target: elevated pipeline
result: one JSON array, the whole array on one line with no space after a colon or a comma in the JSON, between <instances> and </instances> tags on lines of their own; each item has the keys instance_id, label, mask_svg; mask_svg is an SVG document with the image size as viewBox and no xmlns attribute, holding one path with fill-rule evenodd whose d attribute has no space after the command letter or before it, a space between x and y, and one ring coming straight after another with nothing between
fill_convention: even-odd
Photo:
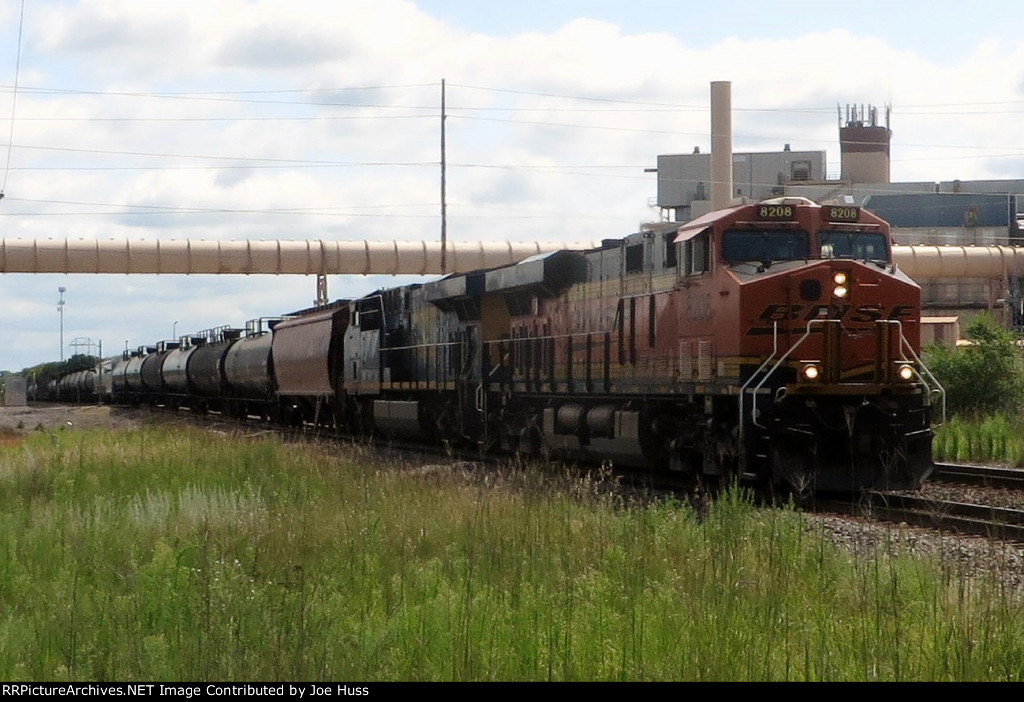
<instances>
[{"instance_id":1,"label":"elevated pipeline","mask_svg":"<svg viewBox=\"0 0 1024 702\"><path fill-rule=\"evenodd\" d=\"M441 250L438 242L290 240L223 240L40 239L0 238L0 273L169 274L274 274L278 275L399 274L433 275L441 273ZM1006 276L1024 276L1024 247L996 246L894 246L893 253L896 264L912 278L1000 278ZM449 242L447 249L447 272L456 273L510 264L539 253L564 248L579 249L597 246L588 242Z\"/></svg>"},{"instance_id":2,"label":"elevated pipeline","mask_svg":"<svg viewBox=\"0 0 1024 702\"><path fill-rule=\"evenodd\" d=\"M149 240L21 239L0 239L0 273L185 274L266 274L289 275L382 274L436 274L442 272L440 245L435 242L332 241L322 240ZM568 243L449 242L447 249L447 272L462 272L510 264L545 251L571 247Z\"/></svg>"}]
</instances>

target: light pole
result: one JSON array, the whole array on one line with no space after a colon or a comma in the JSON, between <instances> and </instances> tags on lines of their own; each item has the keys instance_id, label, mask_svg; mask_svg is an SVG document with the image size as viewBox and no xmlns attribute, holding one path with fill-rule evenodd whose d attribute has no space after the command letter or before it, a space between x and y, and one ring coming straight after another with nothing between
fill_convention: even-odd
<instances>
[{"instance_id":1,"label":"light pole","mask_svg":"<svg viewBox=\"0 0 1024 702\"><path fill-rule=\"evenodd\" d=\"M172 330L172 338L173 340L177 340L176 329L178 322L176 319L173 323Z\"/></svg>"},{"instance_id":2,"label":"light pole","mask_svg":"<svg viewBox=\"0 0 1024 702\"><path fill-rule=\"evenodd\" d=\"M59 286L58 291L60 296L57 308L59 313L60 335L60 361L64 362L63 324L63 320L65 305L65 300L64 295L67 289L63 286Z\"/></svg>"}]
</instances>

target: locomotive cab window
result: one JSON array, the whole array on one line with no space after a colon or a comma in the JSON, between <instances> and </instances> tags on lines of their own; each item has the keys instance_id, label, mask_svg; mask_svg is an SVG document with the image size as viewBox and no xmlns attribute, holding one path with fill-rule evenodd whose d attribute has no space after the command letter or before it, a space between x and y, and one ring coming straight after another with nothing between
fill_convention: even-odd
<instances>
[{"instance_id":1,"label":"locomotive cab window","mask_svg":"<svg viewBox=\"0 0 1024 702\"><path fill-rule=\"evenodd\" d=\"M710 270L710 243L709 232L705 230L681 243L682 265L679 270L680 274L689 276L702 274Z\"/></svg>"},{"instance_id":2,"label":"locomotive cab window","mask_svg":"<svg viewBox=\"0 0 1024 702\"><path fill-rule=\"evenodd\" d=\"M381 303L379 296L368 300L361 300L356 303L353 318L353 324L359 327L363 331L380 330L383 326L383 320L380 308Z\"/></svg>"},{"instance_id":3,"label":"locomotive cab window","mask_svg":"<svg viewBox=\"0 0 1024 702\"><path fill-rule=\"evenodd\" d=\"M821 258L844 258L869 261L888 261L889 256L886 236L879 232L842 232L828 231L819 233L820 252Z\"/></svg>"},{"instance_id":4,"label":"locomotive cab window","mask_svg":"<svg viewBox=\"0 0 1024 702\"><path fill-rule=\"evenodd\" d=\"M778 261L801 260L809 258L810 250L807 233L803 232L768 230L733 230L724 233L722 241L722 255L725 260L732 263L747 262L755 262L767 264Z\"/></svg>"},{"instance_id":5,"label":"locomotive cab window","mask_svg":"<svg viewBox=\"0 0 1024 702\"><path fill-rule=\"evenodd\" d=\"M639 273L643 271L644 257L644 245L640 243L638 244L630 245L625 248L625 274Z\"/></svg>"},{"instance_id":6,"label":"locomotive cab window","mask_svg":"<svg viewBox=\"0 0 1024 702\"><path fill-rule=\"evenodd\" d=\"M677 245L675 241L677 233L673 231L663 235L664 247L664 268L675 268L677 265Z\"/></svg>"}]
</instances>

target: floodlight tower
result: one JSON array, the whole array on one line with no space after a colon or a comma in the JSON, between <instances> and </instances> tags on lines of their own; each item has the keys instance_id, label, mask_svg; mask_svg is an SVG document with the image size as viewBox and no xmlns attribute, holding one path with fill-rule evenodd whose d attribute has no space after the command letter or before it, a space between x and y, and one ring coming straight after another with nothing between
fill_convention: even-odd
<instances>
[{"instance_id":1,"label":"floodlight tower","mask_svg":"<svg viewBox=\"0 0 1024 702\"><path fill-rule=\"evenodd\" d=\"M60 362L64 361L63 323L65 304L65 299L66 287L60 286L58 290L60 296L57 308L59 313L60 335Z\"/></svg>"}]
</instances>

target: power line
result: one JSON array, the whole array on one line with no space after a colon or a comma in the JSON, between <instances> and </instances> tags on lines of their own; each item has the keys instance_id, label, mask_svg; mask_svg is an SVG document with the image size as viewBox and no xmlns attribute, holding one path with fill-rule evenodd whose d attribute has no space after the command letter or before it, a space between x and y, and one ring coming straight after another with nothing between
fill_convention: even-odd
<instances>
[{"instance_id":1,"label":"power line","mask_svg":"<svg viewBox=\"0 0 1024 702\"><path fill-rule=\"evenodd\" d=\"M305 106L365 108L375 113L364 115L201 117L44 117L19 121L86 123L93 122L187 123L192 122L268 122L293 121L298 123L358 119L435 119L436 105L404 105L310 101L250 100L243 96L312 95L389 89L402 90L438 86L433 84L280 90L169 93L163 92L123 92L21 88L23 92L139 98L207 100ZM666 114L684 112L709 112L707 105L688 105L454 85L465 89L597 103L598 107L518 107L496 106L457 108L447 115L468 122L519 124L558 129L587 130L706 138L707 133L625 126L621 124L588 124L542 120L503 118L493 113L519 113ZM14 117L12 113L6 180L13 148L73 154L88 154L168 160L175 159L200 161L196 165L23 167L13 170L66 171L133 171L220 170L437 167L437 160L405 161L344 161L109 150L13 144ZM461 162L451 164L451 168L505 170L590 178L649 179L638 172L643 166L627 164L551 165ZM158 206L125 210L125 205L109 203L86 203L52 200L20 200L42 204L111 208L114 212L85 214L102 215L245 213L309 214L319 216L345 215L334 208L291 208L271 210L236 208L167 208ZM933 148L970 150L974 153L942 158L1021 158L1022 152L982 154L993 146L902 144L899 148ZM809 107L736 109L745 112L832 113L834 107L822 108ZM780 136L734 134L736 141L778 141ZM430 110L424 114L387 114L400 110ZM892 159L896 162L929 160L918 156ZM837 139L803 140L837 146ZM57 217L67 213L38 213ZM389 216L375 214L353 215L345 216ZM636 169L636 174L617 172ZM20 92L16 79L14 93ZM1021 104L1007 101L1006 106Z\"/></svg>"},{"instance_id":2,"label":"power line","mask_svg":"<svg viewBox=\"0 0 1024 702\"><path fill-rule=\"evenodd\" d=\"M22 86L20 91L41 95L74 95L108 97L120 97L169 100L288 105L315 106L390 107L405 107L409 109L431 109L430 105L418 106L399 106L362 103L336 103L320 100L277 100L247 99L239 96L254 95L322 94L425 87L430 87L436 84L381 86L271 90L228 91L197 91L179 92L157 91L112 91Z\"/></svg>"},{"instance_id":3,"label":"power line","mask_svg":"<svg viewBox=\"0 0 1024 702\"><path fill-rule=\"evenodd\" d=\"M436 83L407 84L266 90L208 91L110 91L28 86L14 87L24 93L66 95L85 95L155 99L189 100L330 107L334 106L381 109L415 109L427 111L437 110L435 105L401 105L353 102L335 103L318 100L292 100L274 101L241 99L245 95L300 95L371 91L397 90L437 87ZM553 107L463 106L458 109L468 111L549 112L709 112L709 105L671 103L478 86L463 84L448 84L468 90L586 102L630 106L629 109L563 108ZM1021 110L1007 110L995 114L1015 114L1024 110L1024 101L1000 101L965 103L913 104L898 106L896 112L906 115L927 115L932 110L947 110L944 114L952 116L967 114L993 114L992 106L1020 106ZM800 114L834 114L834 106L824 106L749 107L735 106L733 112L795 113ZM265 118L238 117L210 119L277 119ZM950 108L975 108L970 110L948 111ZM50 119L76 119L72 118L45 118Z\"/></svg>"},{"instance_id":4,"label":"power line","mask_svg":"<svg viewBox=\"0 0 1024 702\"><path fill-rule=\"evenodd\" d=\"M12 100L10 125L8 145L5 169L2 183L0 183L0 198L4 198L10 167L11 157L13 149L13 139L16 109L16 105L20 75L20 56L23 32L24 8L24 0L21 0L19 22L16 56L15 79Z\"/></svg>"},{"instance_id":5,"label":"power line","mask_svg":"<svg viewBox=\"0 0 1024 702\"><path fill-rule=\"evenodd\" d=\"M268 208L188 207L141 204L111 203L65 200L10 198L11 202L47 205L69 205L81 207L114 208L104 212L87 211L71 212L45 212L31 213L36 216L66 216L73 214L77 216L142 215L221 214L261 214L311 215L357 217L434 218L436 214L414 215L387 213L364 213L353 210L390 209L402 209L435 207L437 203L405 203L390 205L363 205L350 207L330 206L299 208L301 207ZM23 216L30 213L9 213L4 212L0 216Z\"/></svg>"},{"instance_id":6,"label":"power line","mask_svg":"<svg viewBox=\"0 0 1024 702\"><path fill-rule=\"evenodd\" d=\"M587 96L533 91L455 84L450 84L456 87L481 91L553 98L578 101L587 101L659 107L677 110L699 111L709 112L710 108L707 104L696 105L630 100L592 96ZM1024 100L1005 100L1003 101L920 104L911 104L894 107L894 111L904 114L906 109L917 109L978 107L985 108L981 113L987 113L992 106L1020 106L1024 109ZM835 106L826 107L810 106L803 107L793 106L775 108L769 107L733 107L733 112L790 112L814 114L819 113L835 114Z\"/></svg>"},{"instance_id":7,"label":"power line","mask_svg":"<svg viewBox=\"0 0 1024 702\"><path fill-rule=\"evenodd\" d=\"M22 89L38 92L69 94L157 97L177 98L182 97L201 97L235 95L303 94L319 93L351 92L419 88L435 88L438 83L420 83L416 84L404 84L315 88L262 89L258 90L179 91L110 91L27 86Z\"/></svg>"},{"instance_id":8,"label":"power line","mask_svg":"<svg viewBox=\"0 0 1024 702\"><path fill-rule=\"evenodd\" d=\"M318 116L268 116L256 117L252 116L228 117L41 117L19 118L23 122L60 122L83 123L108 122L145 123L233 122L285 122L290 121L299 122L367 120L396 119L424 119L433 116L425 114L418 115L350 115Z\"/></svg>"},{"instance_id":9,"label":"power line","mask_svg":"<svg viewBox=\"0 0 1024 702\"><path fill-rule=\"evenodd\" d=\"M190 159L205 161L225 161L284 166L326 166L330 167L373 166L435 166L438 161L379 162L375 161L350 162L241 156L229 156L194 154L178 154L153 152L104 150L100 149L83 149L67 147L53 147L33 145L16 145L19 149L105 155L167 158Z\"/></svg>"},{"instance_id":10,"label":"power line","mask_svg":"<svg viewBox=\"0 0 1024 702\"><path fill-rule=\"evenodd\" d=\"M231 165L161 166L23 166L11 168L16 171L36 172L75 171L97 172L202 171L305 169L322 169L364 167L436 167L438 162L362 162L364 163L258 164ZM602 177L633 177L635 176L609 175L607 171L617 170L640 171L649 164L620 164L556 165L481 163L448 163L455 168L521 171ZM586 173L587 170L606 171L603 173ZM646 179L646 175L634 177Z\"/></svg>"},{"instance_id":11,"label":"power line","mask_svg":"<svg viewBox=\"0 0 1024 702\"><path fill-rule=\"evenodd\" d=\"M101 217L114 216L170 216L223 214L290 215L395 219L436 219L437 202L404 203L371 205L262 208L181 206L143 204L113 203L73 200L11 198L11 203L94 208L105 208L102 212L95 209L70 211L0 212L0 217L11 216L49 216L54 217L77 216ZM521 218L515 213L524 213L522 206L508 207L509 216L504 219L533 219L551 216L566 217L564 210L558 214L526 213ZM503 209L492 204L455 203L454 207L463 213L468 210L484 210L490 216ZM428 210L422 214L410 214L396 213L397 210L413 210L418 209ZM572 214L575 219L580 215Z\"/></svg>"},{"instance_id":12,"label":"power line","mask_svg":"<svg viewBox=\"0 0 1024 702\"><path fill-rule=\"evenodd\" d=\"M704 131L687 133L674 129L660 129L482 117L472 113L491 112L521 113L670 114L681 112L708 112L708 106L624 100L619 99L462 85L466 89L523 95L531 95L578 101L587 101L631 106L625 109L491 106L480 107L470 106L457 107L454 116L462 119L575 129L584 129L704 137ZM325 107L340 106L381 110L423 110L424 114L400 115L374 114L366 115L294 116L186 117L44 117L19 120L32 122L61 121L76 123L107 122L145 123L264 122L306 122L346 120L413 119L433 119L436 107L432 105L403 105L356 103L332 103L320 101L270 101L275 104ZM41 88L21 88L21 92L31 91L70 94L183 99L236 99L223 96L345 92L430 87L437 84L408 84L404 85L341 87L308 89L190 92L147 92L97 91ZM758 112L808 114L831 113L832 107L736 108L734 112ZM940 105L912 105L899 109L903 115L907 109L992 106L997 105L1023 105L1019 100L987 103L948 103ZM778 139L777 136L746 136L738 134L734 138L741 140ZM967 146L947 148L989 148ZM932 146L904 144L903 146ZM835 143L831 138L825 143ZM966 112L949 114L973 114Z\"/></svg>"},{"instance_id":13,"label":"power line","mask_svg":"<svg viewBox=\"0 0 1024 702\"><path fill-rule=\"evenodd\" d=\"M507 119L488 117L457 115L449 114L449 117L454 117L465 120L538 126L578 129L592 129L604 131L629 132L640 133L682 135L687 134L676 130L661 130L615 126L560 123L525 120Z\"/></svg>"}]
</instances>

